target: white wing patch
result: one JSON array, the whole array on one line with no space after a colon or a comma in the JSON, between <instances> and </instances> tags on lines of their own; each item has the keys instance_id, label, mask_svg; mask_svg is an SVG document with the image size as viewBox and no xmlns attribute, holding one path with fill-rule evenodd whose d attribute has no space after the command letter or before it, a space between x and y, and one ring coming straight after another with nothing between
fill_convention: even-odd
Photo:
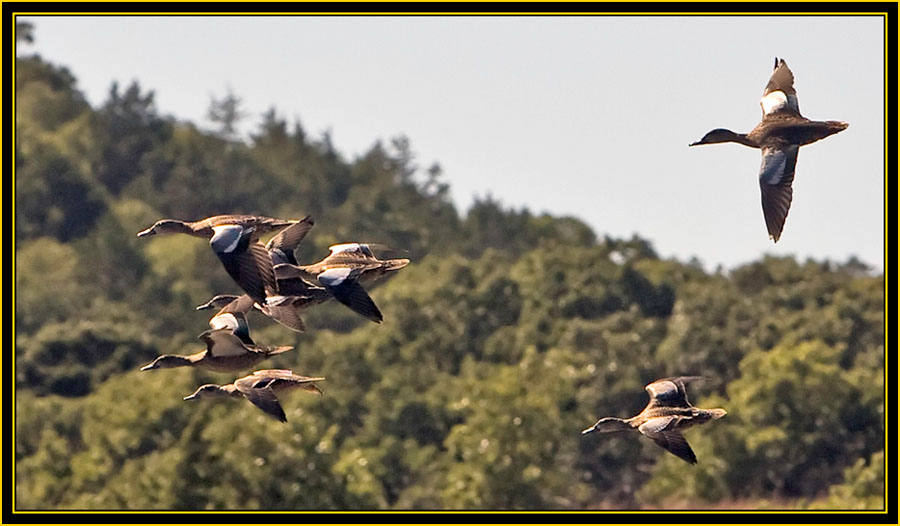
<instances>
[{"instance_id":1,"label":"white wing patch","mask_svg":"<svg viewBox=\"0 0 900 526\"><path fill-rule=\"evenodd\" d=\"M677 395L678 389L676 384L667 380L662 380L647 385L645 389L650 392L653 398L659 398L663 399L670 398L675 395Z\"/></svg>"},{"instance_id":2,"label":"white wing patch","mask_svg":"<svg viewBox=\"0 0 900 526\"><path fill-rule=\"evenodd\" d=\"M788 98L783 91L777 90L766 95L759 100L762 107L764 114L767 115L783 108L787 105Z\"/></svg>"},{"instance_id":3,"label":"white wing patch","mask_svg":"<svg viewBox=\"0 0 900 526\"><path fill-rule=\"evenodd\" d=\"M331 268L319 274L317 278L321 284L327 287L337 287L347 279L352 273L353 269L349 268Z\"/></svg>"},{"instance_id":4,"label":"white wing patch","mask_svg":"<svg viewBox=\"0 0 900 526\"><path fill-rule=\"evenodd\" d=\"M214 234L209 243L217 253L231 253L237 246L240 241L244 228L237 225L220 225L213 228Z\"/></svg>"},{"instance_id":5,"label":"white wing patch","mask_svg":"<svg viewBox=\"0 0 900 526\"><path fill-rule=\"evenodd\" d=\"M355 243L346 243L329 246L332 256L341 253L355 253L374 258L374 254L368 244L353 242Z\"/></svg>"},{"instance_id":6,"label":"white wing patch","mask_svg":"<svg viewBox=\"0 0 900 526\"><path fill-rule=\"evenodd\" d=\"M330 246L329 249L332 255L339 253L348 252L356 252L361 250L359 243L344 243Z\"/></svg>"},{"instance_id":7,"label":"white wing patch","mask_svg":"<svg viewBox=\"0 0 900 526\"><path fill-rule=\"evenodd\" d=\"M225 328L232 330L238 329L239 323L236 317L231 313L224 313L210 318L209 325L213 330Z\"/></svg>"},{"instance_id":8,"label":"white wing patch","mask_svg":"<svg viewBox=\"0 0 900 526\"><path fill-rule=\"evenodd\" d=\"M282 295L276 295L274 296L267 296L266 301L266 306L270 307L283 305L292 298Z\"/></svg>"}]
</instances>

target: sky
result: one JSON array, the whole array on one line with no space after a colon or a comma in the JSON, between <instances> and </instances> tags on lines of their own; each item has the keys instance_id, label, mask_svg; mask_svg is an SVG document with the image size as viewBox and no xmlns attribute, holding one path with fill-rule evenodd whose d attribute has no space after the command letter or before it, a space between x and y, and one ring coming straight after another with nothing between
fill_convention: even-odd
<instances>
[{"instance_id":1,"label":"sky","mask_svg":"<svg viewBox=\"0 0 900 526\"><path fill-rule=\"evenodd\" d=\"M770 254L844 262L853 255L878 270L884 269L884 28L882 17L793 16L719 17L656 16L474 17L40 17L23 17L34 24L36 43L19 49L70 68L91 105L102 104L115 80L123 87L136 79L144 90L153 90L159 112L212 129L205 115L212 97L221 98L230 90L241 99L248 116L241 130L252 132L270 106L315 137L329 131L335 148L350 161L379 142L406 135L422 169L439 162L455 203L463 214L476 197L492 196L506 207L578 217L600 236L648 238L662 257L698 258L708 270L722 265L726 270ZM794 200L779 243L769 241L760 204L758 151L734 143L688 148L713 127L747 132L761 120L760 98L777 56L785 59L793 72L801 113L810 119L848 121L848 130L800 149L794 183Z\"/></svg>"}]
</instances>

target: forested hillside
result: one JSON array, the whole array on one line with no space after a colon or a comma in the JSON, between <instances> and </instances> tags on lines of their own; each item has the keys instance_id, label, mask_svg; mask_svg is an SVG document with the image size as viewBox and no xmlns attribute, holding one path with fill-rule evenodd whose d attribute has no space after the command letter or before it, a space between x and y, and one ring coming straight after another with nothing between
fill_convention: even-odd
<instances>
[{"instance_id":1,"label":"forested hillside","mask_svg":"<svg viewBox=\"0 0 900 526\"><path fill-rule=\"evenodd\" d=\"M272 107L246 141L158 113L150 86L114 85L98 108L88 105L72 72L32 54L16 61L15 351L16 509L533 509L797 507L878 509L884 505L884 279L856 261L822 262L770 257L712 274L695 263L661 259L644 239L610 239L575 218L541 215L502 207L502 196L479 199L468 211L455 208L439 166L419 167L411 141L400 137L348 160L326 136L313 136ZM291 369L300 374L324 377L322 398L297 393L282 400L289 422L280 424L243 400L181 401L203 383L229 383L236 376L188 368L139 372L157 354L197 352L211 312L193 310L216 293L240 294L205 241L184 235L137 239L135 233L163 217L193 220L226 212L298 219L310 213L317 221L297 253L303 263L321 260L330 244L352 241L381 243L406 250L412 264L370 289L386 320L375 325L333 301L306 311L307 333L294 333L257 314L249 314L255 341L297 347L258 367ZM601 416L632 417L648 402L642 386L660 377L703 374L707 379L688 388L692 404L728 409L726 418L685 432L700 462L693 467L636 434L579 434Z\"/></svg>"}]
</instances>

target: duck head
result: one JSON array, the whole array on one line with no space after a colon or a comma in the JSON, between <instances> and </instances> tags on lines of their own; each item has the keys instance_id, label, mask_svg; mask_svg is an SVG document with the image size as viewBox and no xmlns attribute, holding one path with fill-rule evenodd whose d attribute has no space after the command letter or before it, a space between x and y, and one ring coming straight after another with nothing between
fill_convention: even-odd
<instances>
[{"instance_id":1,"label":"duck head","mask_svg":"<svg viewBox=\"0 0 900 526\"><path fill-rule=\"evenodd\" d=\"M183 398L186 401L209 398L218 398L231 395L234 390L232 386L222 386L214 384L206 384L201 386L193 393ZM228 389L228 387L232 387L232 389Z\"/></svg>"},{"instance_id":2,"label":"duck head","mask_svg":"<svg viewBox=\"0 0 900 526\"><path fill-rule=\"evenodd\" d=\"M699 140L689 144L689 146L694 146L708 144L712 144L732 141L737 134L727 129L723 129L713 129L707 133Z\"/></svg>"},{"instance_id":3,"label":"duck head","mask_svg":"<svg viewBox=\"0 0 900 526\"><path fill-rule=\"evenodd\" d=\"M717 128L719 129L714 129L705 134L700 140L689 144L689 146L693 146L709 144L713 144L729 142L733 142L745 145L751 147L758 148L759 146L748 138L745 134L739 134L727 129Z\"/></svg>"},{"instance_id":4,"label":"duck head","mask_svg":"<svg viewBox=\"0 0 900 526\"><path fill-rule=\"evenodd\" d=\"M582 435L597 431L602 433L619 431L630 430L631 426L627 422L622 419L614 417L606 417L599 420L592 426L582 431Z\"/></svg>"},{"instance_id":5,"label":"duck head","mask_svg":"<svg viewBox=\"0 0 900 526\"><path fill-rule=\"evenodd\" d=\"M224 307L239 297L235 295L230 295L224 294L215 296L205 303L197 306L195 310L220 309Z\"/></svg>"},{"instance_id":6,"label":"duck head","mask_svg":"<svg viewBox=\"0 0 900 526\"><path fill-rule=\"evenodd\" d=\"M161 369L172 368L191 365L190 360L183 356L171 355L160 355L150 363L144 366L139 370L143 371L157 369Z\"/></svg>"},{"instance_id":7,"label":"duck head","mask_svg":"<svg viewBox=\"0 0 900 526\"><path fill-rule=\"evenodd\" d=\"M192 230L181 220L163 219L158 221L148 228L137 233L137 237L143 237L160 233L183 233Z\"/></svg>"}]
</instances>

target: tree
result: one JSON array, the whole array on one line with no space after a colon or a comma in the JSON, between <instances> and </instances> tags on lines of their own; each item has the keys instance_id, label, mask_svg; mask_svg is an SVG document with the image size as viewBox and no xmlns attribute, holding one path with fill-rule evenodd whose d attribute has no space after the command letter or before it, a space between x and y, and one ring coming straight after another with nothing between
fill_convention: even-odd
<instances>
[{"instance_id":1,"label":"tree","mask_svg":"<svg viewBox=\"0 0 900 526\"><path fill-rule=\"evenodd\" d=\"M226 90L226 94L220 99L216 99L214 95L210 95L211 100L207 112L207 118L218 126L217 134L222 138L226 140L234 140L237 136L237 126L242 119L247 115L240 107L243 99L234 94L230 86Z\"/></svg>"},{"instance_id":2,"label":"tree","mask_svg":"<svg viewBox=\"0 0 900 526\"><path fill-rule=\"evenodd\" d=\"M97 177L114 195L118 195L131 181L144 174L157 178L169 168L160 157L161 147L172 135L172 123L158 115L155 104L153 90L142 94L138 83L134 80L122 94L116 81L111 85L109 96L97 112L95 126L100 153L96 168Z\"/></svg>"},{"instance_id":3,"label":"tree","mask_svg":"<svg viewBox=\"0 0 900 526\"><path fill-rule=\"evenodd\" d=\"M16 43L21 42L30 44L34 42L34 25L29 22L16 20Z\"/></svg>"}]
</instances>

